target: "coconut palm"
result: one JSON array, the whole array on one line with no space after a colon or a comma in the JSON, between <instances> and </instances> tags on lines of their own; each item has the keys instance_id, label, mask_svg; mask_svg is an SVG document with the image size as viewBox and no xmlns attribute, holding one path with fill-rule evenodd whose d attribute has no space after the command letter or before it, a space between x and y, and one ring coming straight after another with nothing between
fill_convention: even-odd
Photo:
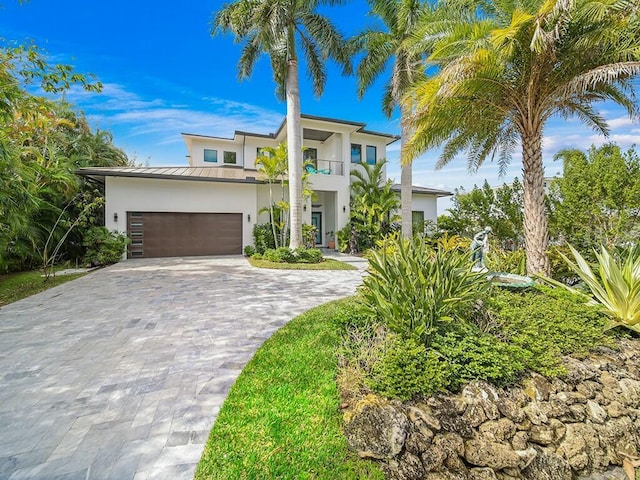
<instances>
[{"instance_id":1,"label":"coconut palm","mask_svg":"<svg viewBox=\"0 0 640 480\"><path fill-rule=\"evenodd\" d=\"M545 252L548 244L548 227L544 201L542 147L544 126L551 117L575 117L605 136L609 133L607 122L593 106L595 102L608 100L619 104L632 116L637 115L632 78L640 72L640 21L637 1L624 0L444 0L440 8L446 13L440 21L426 25L422 34L433 41L429 63L439 68L437 75L422 80L412 88L406 100L416 109L412 121L414 134L406 146L406 152L411 159L428 149L443 145L438 167L444 166L462 152L467 152L469 169L475 170L487 157L496 157L503 172L514 150L521 143L524 193L524 227L528 273L548 273L549 263Z\"/></svg>"},{"instance_id":2,"label":"coconut palm","mask_svg":"<svg viewBox=\"0 0 640 480\"><path fill-rule=\"evenodd\" d=\"M357 69L358 83L358 94L360 99L372 84L386 69L387 65L391 62L391 75L386 83L382 100L383 111L389 118L400 103L402 97L410 85L424 77L423 55L412 40L417 26L424 18L427 11L426 4L421 0L369 0L371 13L378 17L385 29L368 28L357 36L353 42L358 51L362 51L364 55ZM409 238L413 233L412 216L412 167L410 162L403 161L401 156L401 201L402 235ZM401 119L402 143L410 136L408 125L409 110L407 106L401 106Z\"/></svg>"},{"instance_id":3,"label":"coconut palm","mask_svg":"<svg viewBox=\"0 0 640 480\"><path fill-rule=\"evenodd\" d=\"M346 72L349 68L348 56L341 37L330 21L315 11L317 6L342 4L343 0L238 0L223 6L215 15L212 34L232 32L238 42L243 42L243 48L238 64L239 77L243 79L250 76L259 57L264 53L270 57L277 97L287 101L287 134L289 161L290 237L290 248L296 248L302 245L302 131L300 121L300 107L298 61L298 45L301 49L317 97L322 94L326 78L325 60L332 58L342 64Z\"/></svg>"}]
</instances>

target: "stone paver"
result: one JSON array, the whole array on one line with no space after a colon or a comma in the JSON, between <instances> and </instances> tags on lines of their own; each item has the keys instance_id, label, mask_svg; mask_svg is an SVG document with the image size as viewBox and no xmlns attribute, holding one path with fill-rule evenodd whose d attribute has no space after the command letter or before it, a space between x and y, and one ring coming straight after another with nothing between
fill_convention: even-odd
<instances>
[{"instance_id":1,"label":"stone paver","mask_svg":"<svg viewBox=\"0 0 640 480\"><path fill-rule=\"evenodd\" d=\"M292 271L252 269L242 257L202 257L124 261L0 309L0 479L191 479L220 406L238 374L264 340L293 317L314 306L352 294L361 279L362 271ZM358 258L352 261L362 269L364 262Z\"/></svg>"}]
</instances>

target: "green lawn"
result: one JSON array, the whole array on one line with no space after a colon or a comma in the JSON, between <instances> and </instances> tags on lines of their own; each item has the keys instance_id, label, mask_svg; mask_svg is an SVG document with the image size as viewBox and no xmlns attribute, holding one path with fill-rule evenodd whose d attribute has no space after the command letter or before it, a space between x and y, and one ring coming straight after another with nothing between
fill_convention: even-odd
<instances>
[{"instance_id":1,"label":"green lawn","mask_svg":"<svg viewBox=\"0 0 640 480\"><path fill-rule=\"evenodd\" d=\"M41 271L31 271L0 275L0 306L6 305L56 286L85 275L84 273L51 277L46 283Z\"/></svg>"},{"instance_id":2,"label":"green lawn","mask_svg":"<svg viewBox=\"0 0 640 480\"><path fill-rule=\"evenodd\" d=\"M336 353L340 340L340 328L333 319L340 314L341 306L350 299L330 303L313 309L294 319L265 342L239 376L223 406L211 433L196 473L195 479L332 479L384 479L383 475L374 463L359 459L347 449L346 441L341 431L342 418L336 382L337 367Z\"/></svg>"},{"instance_id":3,"label":"green lawn","mask_svg":"<svg viewBox=\"0 0 640 480\"><path fill-rule=\"evenodd\" d=\"M285 263L273 262L262 259L255 259L249 257L248 260L251 265L258 268L277 269L300 270L356 270L356 267L350 264L326 257L321 263Z\"/></svg>"}]
</instances>

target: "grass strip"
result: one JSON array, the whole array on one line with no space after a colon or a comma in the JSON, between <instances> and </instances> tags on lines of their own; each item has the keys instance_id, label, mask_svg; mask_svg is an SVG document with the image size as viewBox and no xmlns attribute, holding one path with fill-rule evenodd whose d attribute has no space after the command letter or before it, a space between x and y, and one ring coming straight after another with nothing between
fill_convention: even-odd
<instances>
[{"instance_id":1,"label":"grass strip","mask_svg":"<svg viewBox=\"0 0 640 480\"><path fill-rule=\"evenodd\" d=\"M239 376L223 405L209 438L195 476L195 480L212 479L384 479L376 464L358 458L349 451L341 429L342 419L336 382L337 368L336 353L340 340L340 327L333 319L349 299L332 302L313 309L294 319L265 342Z\"/></svg>"},{"instance_id":2,"label":"grass strip","mask_svg":"<svg viewBox=\"0 0 640 480\"><path fill-rule=\"evenodd\" d=\"M321 263L286 263L274 262L262 259L256 259L248 257L248 260L251 265L259 268L276 269L299 270L356 270L356 267L350 264L340 261L334 259L326 258Z\"/></svg>"},{"instance_id":3,"label":"grass strip","mask_svg":"<svg viewBox=\"0 0 640 480\"><path fill-rule=\"evenodd\" d=\"M76 274L51 276L47 282L40 271L30 271L0 275L0 306L6 305L70 281L86 275L86 273L80 273Z\"/></svg>"}]
</instances>

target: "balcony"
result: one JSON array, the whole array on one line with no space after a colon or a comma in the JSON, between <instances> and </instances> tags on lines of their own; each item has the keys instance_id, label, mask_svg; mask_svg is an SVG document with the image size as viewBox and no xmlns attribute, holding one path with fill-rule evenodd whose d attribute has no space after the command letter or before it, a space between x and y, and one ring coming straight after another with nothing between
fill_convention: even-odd
<instances>
[{"instance_id":1,"label":"balcony","mask_svg":"<svg viewBox=\"0 0 640 480\"><path fill-rule=\"evenodd\" d=\"M309 163L305 167L306 171L312 174L337 175L344 175L344 165L341 161L318 159L310 159L306 161Z\"/></svg>"}]
</instances>

